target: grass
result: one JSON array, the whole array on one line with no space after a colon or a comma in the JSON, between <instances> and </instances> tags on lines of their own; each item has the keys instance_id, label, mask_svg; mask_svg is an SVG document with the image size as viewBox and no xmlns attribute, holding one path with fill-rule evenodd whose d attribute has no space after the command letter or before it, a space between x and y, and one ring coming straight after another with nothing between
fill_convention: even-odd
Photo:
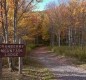
<instances>
[{"instance_id":1,"label":"grass","mask_svg":"<svg viewBox=\"0 0 86 80\"><path fill-rule=\"evenodd\" d=\"M57 47L59 46L55 46L54 45L53 50L56 54L57 55L61 55L70 57L75 58L81 61L85 61L86 63L86 47L83 47L83 50L82 47L78 46L72 47L65 46Z\"/></svg>"},{"instance_id":2,"label":"grass","mask_svg":"<svg viewBox=\"0 0 86 80\"><path fill-rule=\"evenodd\" d=\"M24 65L22 73L24 73L22 75L18 75L18 72L8 72L7 69L3 71L6 73L3 75L5 75L2 80L55 80L52 78L54 78L53 74L46 68L38 61L32 58L28 58L28 65Z\"/></svg>"},{"instance_id":3,"label":"grass","mask_svg":"<svg viewBox=\"0 0 86 80\"><path fill-rule=\"evenodd\" d=\"M29 76L30 80L51 80L53 77L52 73L46 68L38 61L34 59L29 57L29 60L28 65L30 66L25 66L24 69L26 75Z\"/></svg>"},{"instance_id":4,"label":"grass","mask_svg":"<svg viewBox=\"0 0 86 80\"><path fill-rule=\"evenodd\" d=\"M4 68L3 74L3 78L0 80L55 80L52 78L54 78L53 74L46 68L42 65L44 64L42 64L38 61L34 59L29 56L28 56L30 51L32 51L36 46L32 44L28 45L27 44L26 49L27 53L25 57L23 59L23 64L24 64L23 68L22 75L18 75L18 72L11 72L7 69L9 68ZM5 59L3 60L5 65L7 64L7 59ZM17 58L16 63L18 63L18 59Z\"/></svg>"},{"instance_id":5,"label":"grass","mask_svg":"<svg viewBox=\"0 0 86 80\"><path fill-rule=\"evenodd\" d=\"M28 44L26 47L26 51L29 52L37 46L34 44Z\"/></svg>"}]
</instances>

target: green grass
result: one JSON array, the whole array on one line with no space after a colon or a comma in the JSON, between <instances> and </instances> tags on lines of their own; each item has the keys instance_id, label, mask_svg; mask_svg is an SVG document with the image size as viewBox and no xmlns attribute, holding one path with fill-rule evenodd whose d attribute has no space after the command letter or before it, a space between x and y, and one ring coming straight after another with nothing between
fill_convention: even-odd
<instances>
[{"instance_id":1,"label":"green grass","mask_svg":"<svg viewBox=\"0 0 86 80\"><path fill-rule=\"evenodd\" d=\"M67 57L72 57L76 58L81 61L86 61L86 47L83 47L83 50L82 47L78 46L70 47L66 46L62 46L60 47L56 46L54 47L53 48L54 52L58 55L69 56Z\"/></svg>"},{"instance_id":2,"label":"green grass","mask_svg":"<svg viewBox=\"0 0 86 80\"><path fill-rule=\"evenodd\" d=\"M37 46L34 44L29 44L27 45L26 46L26 51L29 52Z\"/></svg>"}]
</instances>

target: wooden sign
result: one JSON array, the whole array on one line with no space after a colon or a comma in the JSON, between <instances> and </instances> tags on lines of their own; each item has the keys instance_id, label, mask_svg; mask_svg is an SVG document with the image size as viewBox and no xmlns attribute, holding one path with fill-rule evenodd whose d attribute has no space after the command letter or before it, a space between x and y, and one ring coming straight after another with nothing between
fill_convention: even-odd
<instances>
[{"instance_id":1,"label":"wooden sign","mask_svg":"<svg viewBox=\"0 0 86 80\"><path fill-rule=\"evenodd\" d=\"M0 44L0 56L3 57L24 57L26 52L26 48L24 44Z\"/></svg>"}]
</instances>

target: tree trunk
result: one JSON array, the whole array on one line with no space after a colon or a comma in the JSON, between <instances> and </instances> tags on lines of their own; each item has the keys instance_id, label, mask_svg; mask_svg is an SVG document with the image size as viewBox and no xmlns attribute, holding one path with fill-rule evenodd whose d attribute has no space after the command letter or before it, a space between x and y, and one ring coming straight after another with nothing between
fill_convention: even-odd
<instances>
[{"instance_id":1,"label":"tree trunk","mask_svg":"<svg viewBox=\"0 0 86 80\"><path fill-rule=\"evenodd\" d=\"M50 34L50 43L51 47L54 47L55 41L54 29L53 25L52 27L51 25Z\"/></svg>"},{"instance_id":2,"label":"tree trunk","mask_svg":"<svg viewBox=\"0 0 86 80\"><path fill-rule=\"evenodd\" d=\"M60 48L61 44L61 38L60 31L58 31L58 45Z\"/></svg>"},{"instance_id":3,"label":"tree trunk","mask_svg":"<svg viewBox=\"0 0 86 80\"><path fill-rule=\"evenodd\" d=\"M16 34L17 30L16 28L17 26L17 9L18 1L16 0L14 0L15 7L14 10L14 21L13 25L14 31L14 38L13 43L16 44L17 40L16 41L17 37L17 32ZM10 63L11 67L11 71L19 70L15 67L15 63L12 57L8 60L11 61L11 65Z\"/></svg>"},{"instance_id":4,"label":"tree trunk","mask_svg":"<svg viewBox=\"0 0 86 80\"><path fill-rule=\"evenodd\" d=\"M3 38L4 42L3 40L4 44L6 42L5 33L5 27L3 17L4 19L3 12L4 11L1 11L2 25L3 34ZM1 5L0 9L2 10L3 8L3 0L1 0L0 5Z\"/></svg>"},{"instance_id":5,"label":"tree trunk","mask_svg":"<svg viewBox=\"0 0 86 80\"><path fill-rule=\"evenodd\" d=\"M71 46L71 28L69 27L68 35L69 47Z\"/></svg>"},{"instance_id":6,"label":"tree trunk","mask_svg":"<svg viewBox=\"0 0 86 80\"><path fill-rule=\"evenodd\" d=\"M14 25L13 23L14 29L14 45L16 43L17 33L17 13L18 1L16 0L14 0L15 5L14 12Z\"/></svg>"},{"instance_id":7,"label":"tree trunk","mask_svg":"<svg viewBox=\"0 0 86 80\"><path fill-rule=\"evenodd\" d=\"M4 32L5 43L8 44L8 20L7 16L8 12L7 9L7 5L6 0L4 0L4 7L3 5L5 12L4 17L4 21L5 19L3 26L4 24L3 28ZM9 56L8 59L9 68L11 68L11 62Z\"/></svg>"}]
</instances>

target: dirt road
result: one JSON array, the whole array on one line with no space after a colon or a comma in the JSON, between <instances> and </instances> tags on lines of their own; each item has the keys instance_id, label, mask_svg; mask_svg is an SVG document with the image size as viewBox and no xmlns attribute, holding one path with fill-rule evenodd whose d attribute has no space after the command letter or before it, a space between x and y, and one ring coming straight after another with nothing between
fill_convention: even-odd
<instances>
[{"instance_id":1,"label":"dirt road","mask_svg":"<svg viewBox=\"0 0 86 80\"><path fill-rule=\"evenodd\" d=\"M46 47L40 47L42 48L38 48L34 50L31 54L31 57L38 60L52 72L55 76L53 80L86 80L86 70L85 70L74 65L73 62L72 63L70 58L66 58L62 56L57 56L49 51L48 50Z\"/></svg>"}]
</instances>

